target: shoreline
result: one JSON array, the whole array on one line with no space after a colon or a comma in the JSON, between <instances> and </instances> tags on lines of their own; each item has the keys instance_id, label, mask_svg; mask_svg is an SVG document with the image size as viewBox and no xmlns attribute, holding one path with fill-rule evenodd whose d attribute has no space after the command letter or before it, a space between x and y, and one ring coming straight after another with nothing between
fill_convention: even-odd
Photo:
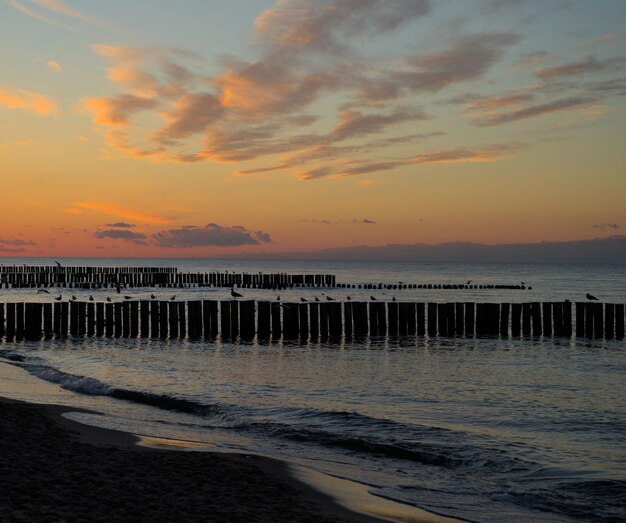
<instances>
[{"instance_id":1,"label":"shoreline","mask_svg":"<svg viewBox=\"0 0 626 523\"><path fill-rule=\"evenodd\" d=\"M87 410L70 406L38 404L0 397L0 424L1 430L0 468L7 471L0 479L0 487L5 495L0 504L0 515L4 521L35 521L57 517L68 521L84 519L95 521L201 520L222 521L325 521L363 523L394 521L421 523L443 523L459 521L369 494L365 485L333 477L279 460L258 455L212 452L191 452L184 442L148 438L140 445L142 438L129 433L87 425L64 417L63 413Z\"/></svg>"}]
</instances>

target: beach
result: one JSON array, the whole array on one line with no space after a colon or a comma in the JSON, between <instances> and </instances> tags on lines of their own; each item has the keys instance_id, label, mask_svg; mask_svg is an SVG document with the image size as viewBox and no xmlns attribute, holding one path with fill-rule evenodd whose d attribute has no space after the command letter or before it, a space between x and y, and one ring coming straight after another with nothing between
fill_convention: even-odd
<instances>
[{"instance_id":1,"label":"beach","mask_svg":"<svg viewBox=\"0 0 626 523\"><path fill-rule=\"evenodd\" d=\"M123 432L87 426L61 417L68 407L53 405L42 405L0 398L0 491L0 520L5 521L233 521L351 522L360 523L401 520L432 522L447 520L427 513L421 519L399 512L391 519L379 518L344 508L331 497L296 479L283 461L247 454L229 454L165 450L136 445L139 438ZM381 500L381 510L390 501Z\"/></svg>"}]
</instances>

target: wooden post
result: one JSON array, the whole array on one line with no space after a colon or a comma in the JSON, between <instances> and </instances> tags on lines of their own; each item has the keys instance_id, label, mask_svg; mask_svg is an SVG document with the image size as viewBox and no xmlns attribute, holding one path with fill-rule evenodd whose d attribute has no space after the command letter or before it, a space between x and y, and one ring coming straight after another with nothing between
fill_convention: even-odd
<instances>
[{"instance_id":1,"label":"wooden post","mask_svg":"<svg viewBox=\"0 0 626 523\"><path fill-rule=\"evenodd\" d=\"M387 302L388 322L388 334L391 336L397 336L399 329L399 307L397 302Z\"/></svg>"},{"instance_id":2,"label":"wooden post","mask_svg":"<svg viewBox=\"0 0 626 523\"><path fill-rule=\"evenodd\" d=\"M419 336L424 336L426 333L426 307L425 303L421 302L415 304L416 310L416 334ZM410 329L410 323L409 326L409 334L411 334Z\"/></svg>"},{"instance_id":3,"label":"wooden post","mask_svg":"<svg viewBox=\"0 0 626 523\"><path fill-rule=\"evenodd\" d=\"M551 336L553 332L552 327L552 303L548 302L542 303L543 323L543 334L546 336Z\"/></svg>"},{"instance_id":4,"label":"wooden post","mask_svg":"<svg viewBox=\"0 0 626 523\"><path fill-rule=\"evenodd\" d=\"M283 340L292 340L297 339L299 328L299 309L295 303L285 303L282 305L283 311L283 318L284 322L283 329Z\"/></svg>"},{"instance_id":5,"label":"wooden post","mask_svg":"<svg viewBox=\"0 0 626 523\"><path fill-rule=\"evenodd\" d=\"M168 301L169 326L169 335L170 339L174 339L179 337L179 312L178 303L174 301Z\"/></svg>"},{"instance_id":6,"label":"wooden post","mask_svg":"<svg viewBox=\"0 0 626 523\"><path fill-rule=\"evenodd\" d=\"M510 303L503 303L500 307L500 324L499 333L501 337L509 337L509 327L510 307Z\"/></svg>"},{"instance_id":7,"label":"wooden post","mask_svg":"<svg viewBox=\"0 0 626 523\"><path fill-rule=\"evenodd\" d=\"M624 339L625 308L623 304L615 304L615 339L620 340Z\"/></svg>"},{"instance_id":8,"label":"wooden post","mask_svg":"<svg viewBox=\"0 0 626 523\"><path fill-rule=\"evenodd\" d=\"M78 302L78 333L80 336L84 336L86 332L86 302Z\"/></svg>"},{"instance_id":9,"label":"wooden post","mask_svg":"<svg viewBox=\"0 0 626 523\"><path fill-rule=\"evenodd\" d=\"M343 333L342 314L342 304L339 302L333 302L329 304L329 335L332 340L336 341L340 339ZM384 304L380 302L381 309L384 317Z\"/></svg>"},{"instance_id":10,"label":"wooden post","mask_svg":"<svg viewBox=\"0 0 626 523\"><path fill-rule=\"evenodd\" d=\"M178 303L178 314L179 336L183 340L187 335L187 323L186 302L182 301Z\"/></svg>"},{"instance_id":11,"label":"wooden post","mask_svg":"<svg viewBox=\"0 0 626 523\"><path fill-rule=\"evenodd\" d=\"M438 308L436 303L428 303L427 307L428 309L428 324L427 328L429 337L435 337L437 334L437 323L438 319L437 316Z\"/></svg>"},{"instance_id":12,"label":"wooden post","mask_svg":"<svg viewBox=\"0 0 626 523\"><path fill-rule=\"evenodd\" d=\"M252 341L255 335L255 302L250 300L241 301L239 305L240 309L240 332L241 338L245 341Z\"/></svg>"},{"instance_id":13,"label":"wooden post","mask_svg":"<svg viewBox=\"0 0 626 523\"><path fill-rule=\"evenodd\" d=\"M103 336L104 332L104 327L105 317L104 310L105 304L101 302L96 302L96 329L95 333L97 337Z\"/></svg>"},{"instance_id":14,"label":"wooden post","mask_svg":"<svg viewBox=\"0 0 626 523\"><path fill-rule=\"evenodd\" d=\"M236 299L230 302L231 330L231 336L234 340L239 334L239 303Z\"/></svg>"},{"instance_id":15,"label":"wooden post","mask_svg":"<svg viewBox=\"0 0 626 523\"><path fill-rule=\"evenodd\" d=\"M43 328L45 337L51 337L53 333L53 303L43 303L43 320L44 326ZM2 336L3 324L3 314L2 305L0 305L0 337Z\"/></svg>"},{"instance_id":16,"label":"wooden post","mask_svg":"<svg viewBox=\"0 0 626 523\"><path fill-rule=\"evenodd\" d=\"M585 337L587 319L586 318L586 303L582 302L576 302L576 336L581 338Z\"/></svg>"},{"instance_id":17,"label":"wooden post","mask_svg":"<svg viewBox=\"0 0 626 523\"><path fill-rule=\"evenodd\" d=\"M353 323L352 316L353 318L352 309L352 301L348 301L344 303L344 330L345 338L348 339L352 338L353 332Z\"/></svg>"},{"instance_id":18,"label":"wooden post","mask_svg":"<svg viewBox=\"0 0 626 523\"><path fill-rule=\"evenodd\" d=\"M86 332L89 337L93 337L95 332L95 303L89 302L87 305L87 330Z\"/></svg>"},{"instance_id":19,"label":"wooden post","mask_svg":"<svg viewBox=\"0 0 626 523\"><path fill-rule=\"evenodd\" d=\"M272 334L272 340L278 340L282 336L281 315L281 310L280 303L275 302L271 302L271 312Z\"/></svg>"},{"instance_id":20,"label":"wooden post","mask_svg":"<svg viewBox=\"0 0 626 523\"><path fill-rule=\"evenodd\" d=\"M525 338L531 335L531 324L530 307L530 303L522 303L522 333Z\"/></svg>"},{"instance_id":21,"label":"wooden post","mask_svg":"<svg viewBox=\"0 0 626 523\"><path fill-rule=\"evenodd\" d=\"M521 322L522 304L518 303L513 303L511 307L511 335L514 337L520 337L521 333Z\"/></svg>"},{"instance_id":22,"label":"wooden post","mask_svg":"<svg viewBox=\"0 0 626 523\"><path fill-rule=\"evenodd\" d=\"M149 338L150 334L150 301L146 300L142 300L140 303L140 336L143 338Z\"/></svg>"},{"instance_id":23,"label":"wooden post","mask_svg":"<svg viewBox=\"0 0 626 523\"><path fill-rule=\"evenodd\" d=\"M122 337L126 338L130 337L130 329L131 321L130 308L130 304L127 300L122 303Z\"/></svg>"},{"instance_id":24,"label":"wooden post","mask_svg":"<svg viewBox=\"0 0 626 523\"><path fill-rule=\"evenodd\" d=\"M457 336L464 336L464 322L465 308L464 303L460 302L454 303L455 311L455 332Z\"/></svg>"},{"instance_id":25,"label":"wooden post","mask_svg":"<svg viewBox=\"0 0 626 523\"><path fill-rule=\"evenodd\" d=\"M398 334L401 336L406 336L408 333L408 303L404 302L400 302L398 305ZM392 323L392 319L393 313L390 309L390 326ZM390 330L391 333L391 327Z\"/></svg>"},{"instance_id":26,"label":"wooden post","mask_svg":"<svg viewBox=\"0 0 626 523\"><path fill-rule=\"evenodd\" d=\"M541 304L537 302L530 302L530 312L532 328L532 332L533 336L542 336L541 308Z\"/></svg>"},{"instance_id":27,"label":"wooden post","mask_svg":"<svg viewBox=\"0 0 626 523\"><path fill-rule=\"evenodd\" d=\"M594 326L593 337L597 339L601 339L604 335L603 312L603 303L593 303Z\"/></svg>"},{"instance_id":28,"label":"wooden post","mask_svg":"<svg viewBox=\"0 0 626 523\"><path fill-rule=\"evenodd\" d=\"M105 331L106 337L112 337L114 332L114 310L113 303L108 303L108 302L104 304L105 310Z\"/></svg>"},{"instance_id":29,"label":"wooden post","mask_svg":"<svg viewBox=\"0 0 626 523\"><path fill-rule=\"evenodd\" d=\"M378 314L375 309L375 302L369 302L368 312L369 314L369 333L370 337L374 337L379 336Z\"/></svg>"},{"instance_id":30,"label":"wooden post","mask_svg":"<svg viewBox=\"0 0 626 523\"><path fill-rule=\"evenodd\" d=\"M257 319L258 325L257 336L259 340L267 340L270 338L271 330L271 306L270 302L266 301L259 301L258 304L258 310Z\"/></svg>"},{"instance_id":31,"label":"wooden post","mask_svg":"<svg viewBox=\"0 0 626 523\"><path fill-rule=\"evenodd\" d=\"M151 337L154 338L158 338L160 334L159 335L160 325L160 302L154 300L150 302L150 315Z\"/></svg>"},{"instance_id":32,"label":"wooden post","mask_svg":"<svg viewBox=\"0 0 626 523\"><path fill-rule=\"evenodd\" d=\"M595 319L594 310L591 303L585 303L585 336L588 338L594 338L594 323Z\"/></svg>"},{"instance_id":33,"label":"wooden post","mask_svg":"<svg viewBox=\"0 0 626 523\"><path fill-rule=\"evenodd\" d=\"M553 312L554 333L556 337L563 337L564 333L563 302L555 302L552 304Z\"/></svg>"},{"instance_id":34,"label":"wooden post","mask_svg":"<svg viewBox=\"0 0 626 523\"><path fill-rule=\"evenodd\" d=\"M169 301L159 301L159 335L160 339L167 339L169 334L168 330L169 326L168 310L169 306L168 305Z\"/></svg>"},{"instance_id":35,"label":"wooden post","mask_svg":"<svg viewBox=\"0 0 626 523\"><path fill-rule=\"evenodd\" d=\"M4 328L5 322L5 318L4 303L0 303L0 338L4 337L5 331L5 326Z\"/></svg>"},{"instance_id":36,"label":"wooden post","mask_svg":"<svg viewBox=\"0 0 626 523\"><path fill-rule=\"evenodd\" d=\"M563 332L563 336L571 338L572 334L572 309L571 302L567 301L562 303L563 317L562 324Z\"/></svg>"},{"instance_id":37,"label":"wooden post","mask_svg":"<svg viewBox=\"0 0 626 523\"><path fill-rule=\"evenodd\" d=\"M329 303L320 303L320 339L324 341L328 339L329 333Z\"/></svg>"},{"instance_id":38,"label":"wooden post","mask_svg":"<svg viewBox=\"0 0 626 523\"><path fill-rule=\"evenodd\" d=\"M16 314L16 303L6 303L6 337L7 341L11 341L15 336Z\"/></svg>"},{"instance_id":39,"label":"wooden post","mask_svg":"<svg viewBox=\"0 0 626 523\"><path fill-rule=\"evenodd\" d=\"M465 302L464 329L466 337L473 337L475 334L475 302Z\"/></svg>"},{"instance_id":40,"label":"wooden post","mask_svg":"<svg viewBox=\"0 0 626 523\"><path fill-rule=\"evenodd\" d=\"M448 311L447 304L443 303L437 303L437 324L439 336L445 337L449 337L448 324ZM429 314L430 316L430 309Z\"/></svg>"},{"instance_id":41,"label":"wooden post","mask_svg":"<svg viewBox=\"0 0 626 523\"><path fill-rule=\"evenodd\" d=\"M308 307L306 303L298 303L299 313L299 328L300 340L304 341L308 340L309 334L308 311Z\"/></svg>"},{"instance_id":42,"label":"wooden post","mask_svg":"<svg viewBox=\"0 0 626 523\"><path fill-rule=\"evenodd\" d=\"M615 305L607 303L605 306L605 339L614 339L615 335Z\"/></svg>"},{"instance_id":43,"label":"wooden post","mask_svg":"<svg viewBox=\"0 0 626 523\"><path fill-rule=\"evenodd\" d=\"M123 310L122 303L118 302L113 304L114 308L114 336L117 338L121 337L123 332L122 324L123 320Z\"/></svg>"},{"instance_id":44,"label":"wooden post","mask_svg":"<svg viewBox=\"0 0 626 523\"><path fill-rule=\"evenodd\" d=\"M354 338L361 338L367 336L369 331L368 325L367 302L353 302L352 306L353 328Z\"/></svg>"}]
</instances>

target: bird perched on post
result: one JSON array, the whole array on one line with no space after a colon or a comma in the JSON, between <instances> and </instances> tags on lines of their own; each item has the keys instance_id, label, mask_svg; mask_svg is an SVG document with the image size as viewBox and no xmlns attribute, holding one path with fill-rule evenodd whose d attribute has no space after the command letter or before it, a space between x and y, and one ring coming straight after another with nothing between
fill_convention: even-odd
<instances>
[{"instance_id":1,"label":"bird perched on post","mask_svg":"<svg viewBox=\"0 0 626 523\"><path fill-rule=\"evenodd\" d=\"M373 296L370 296L371 301L377 301L377 298Z\"/></svg>"},{"instance_id":2,"label":"bird perched on post","mask_svg":"<svg viewBox=\"0 0 626 523\"><path fill-rule=\"evenodd\" d=\"M124 298L126 300L130 300L133 298L130 296L125 295Z\"/></svg>"},{"instance_id":3,"label":"bird perched on post","mask_svg":"<svg viewBox=\"0 0 626 523\"><path fill-rule=\"evenodd\" d=\"M72 295L71 300L72 301L76 301L77 299L78 298L74 295Z\"/></svg>"},{"instance_id":4,"label":"bird perched on post","mask_svg":"<svg viewBox=\"0 0 626 523\"><path fill-rule=\"evenodd\" d=\"M156 297L152 292L150 297L152 300L156 299Z\"/></svg>"},{"instance_id":5,"label":"bird perched on post","mask_svg":"<svg viewBox=\"0 0 626 523\"><path fill-rule=\"evenodd\" d=\"M112 299L109 297L107 297L106 300L108 302L112 302Z\"/></svg>"},{"instance_id":6,"label":"bird perched on post","mask_svg":"<svg viewBox=\"0 0 626 523\"><path fill-rule=\"evenodd\" d=\"M303 297L301 297L300 299L301 303L302 301L303 303L309 301Z\"/></svg>"},{"instance_id":7,"label":"bird perched on post","mask_svg":"<svg viewBox=\"0 0 626 523\"><path fill-rule=\"evenodd\" d=\"M38 289L37 293L40 294L50 294L50 292L48 290L44 289Z\"/></svg>"},{"instance_id":8,"label":"bird perched on post","mask_svg":"<svg viewBox=\"0 0 626 523\"><path fill-rule=\"evenodd\" d=\"M243 295L235 291L234 292L234 288L231 288L231 296L234 298L243 297Z\"/></svg>"},{"instance_id":9,"label":"bird perched on post","mask_svg":"<svg viewBox=\"0 0 626 523\"><path fill-rule=\"evenodd\" d=\"M316 295L315 300L315 302L319 302L320 300Z\"/></svg>"},{"instance_id":10,"label":"bird perched on post","mask_svg":"<svg viewBox=\"0 0 626 523\"><path fill-rule=\"evenodd\" d=\"M170 301L175 301L176 297L176 295L173 295L170 299Z\"/></svg>"},{"instance_id":11,"label":"bird perched on post","mask_svg":"<svg viewBox=\"0 0 626 523\"><path fill-rule=\"evenodd\" d=\"M94 299L92 295L89 296L89 301L94 301Z\"/></svg>"},{"instance_id":12,"label":"bird perched on post","mask_svg":"<svg viewBox=\"0 0 626 523\"><path fill-rule=\"evenodd\" d=\"M326 300L330 302L335 301L335 298L334 298L330 296L326 296Z\"/></svg>"},{"instance_id":13,"label":"bird perched on post","mask_svg":"<svg viewBox=\"0 0 626 523\"><path fill-rule=\"evenodd\" d=\"M53 298L57 301L61 301L62 299L62 294L58 295L60 296Z\"/></svg>"},{"instance_id":14,"label":"bird perched on post","mask_svg":"<svg viewBox=\"0 0 626 523\"><path fill-rule=\"evenodd\" d=\"M587 299L593 301L595 300L596 302L598 299L598 298L588 293L587 292L586 297Z\"/></svg>"}]
</instances>

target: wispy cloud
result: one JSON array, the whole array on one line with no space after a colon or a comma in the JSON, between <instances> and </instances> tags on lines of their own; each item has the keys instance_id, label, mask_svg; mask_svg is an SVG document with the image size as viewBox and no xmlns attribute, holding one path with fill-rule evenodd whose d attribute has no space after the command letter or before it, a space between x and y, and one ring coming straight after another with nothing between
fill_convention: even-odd
<instances>
[{"instance_id":1,"label":"wispy cloud","mask_svg":"<svg viewBox=\"0 0 626 523\"><path fill-rule=\"evenodd\" d=\"M135 224L124 222L116 222L114 223L110 223L106 224L107 227L120 228L132 228L136 226Z\"/></svg>"},{"instance_id":2,"label":"wispy cloud","mask_svg":"<svg viewBox=\"0 0 626 523\"><path fill-rule=\"evenodd\" d=\"M604 231L609 229L614 230L620 229L621 228L620 224L616 223L602 223L600 224L596 224L591 226L592 228L597 229Z\"/></svg>"},{"instance_id":3,"label":"wispy cloud","mask_svg":"<svg viewBox=\"0 0 626 523\"><path fill-rule=\"evenodd\" d=\"M105 239L120 240L138 245L148 245L147 237L145 234L127 230L113 229L108 230L95 231L94 236L99 239Z\"/></svg>"},{"instance_id":4,"label":"wispy cloud","mask_svg":"<svg viewBox=\"0 0 626 523\"><path fill-rule=\"evenodd\" d=\"M251 231L241 226L226 227L213 223L202 226L197 226L191 225L175 229L165 230L154 234L152 238L157 245L162 247L181 248L208 247L208 246L229 247L247 245L255 245L261 243L271 243L271 238L268 233L261 231Z\"/></svg>"},{"instance_id":5,"label":"wispy cloud","mask_svg":"<svg viewBox=\"0 0 626 523\"><path fill-rule=\"evenodd\" d=\"M60 110L58 105L55 101L43 94L26 90L8 87L0 87L0 107L4 106L10 109L20 109L42 116L54 116L59 114Z\"/></svg>"},{"instance_id":6,"label":"wispy cloud","mask_svg":"<svg viewBox=\"0 0 626 523\"><path fill-rule=\"evenodd\" d=\"M68 18L85 23L98 26L105 26L104 22L92 16L85 14L71 6L59 0L8 0L9 4L14 8L22 13L45 23L64 29L76 32L76 28L59 21L51 16L59 16L62 18ZM43 13L34 9L37 9L43 9Z\"/></svg>"},{"instance_id":7,"label":"wispy cloud","mask_svg":"<svg viewBox=\"0 0 626 523\"><path fill-rule=\"evenodd\" d=\"M76 204L71 208L66 210L66 212L71 211L70 214L77 214L84 210L88 210L98 212L125 219L151 224L164 224L169 222L171 218L149 214L126 208L113 204L93 202L82 202Z\"/></svg>"},{"instance_id":8,"label":"wispy cloud","mask_svg":"<svg viewBox=\"0 0 626 523\"><path fill-rule=\"evenodd\" d=\"M556 79L566 77L576 76L588 74L596 74L602 72L611 70L626 65L626 57L622 57L600 60L593 56L590 56L585 59L580 61L566 63L556 66L541 68L535 71L536 76L544 80Z\"/></svg>"}]
</instances>

